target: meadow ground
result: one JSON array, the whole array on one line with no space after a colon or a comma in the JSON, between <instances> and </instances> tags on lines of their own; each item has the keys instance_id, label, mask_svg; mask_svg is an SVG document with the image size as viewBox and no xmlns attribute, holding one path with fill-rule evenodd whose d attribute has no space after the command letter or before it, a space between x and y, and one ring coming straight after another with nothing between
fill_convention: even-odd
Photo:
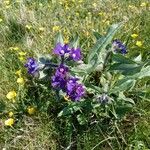
<instances>
[{"instance_id":1,"label":"meadow ground","mask_svg":"<svg viewBox=\"0 0 150 150\"><path fill-rule=\"evenodd\" d=\"M135 54L141 53L144 59L150 59L150 5L148 0L76 0L4 0L0 0L0 85L0 149L8 149L12 150L23 149L35 150L62 149L69 149L75 142L68 137L67 138L66 129L59 119L58 121L56 116L50 108L48 113L44 107L45 100L43 103L42 99L55 101L55 97L40 89L36 91L31 89L28 92L28 82L30 77L26 74L26 70L23 67L27 57L31 56L35 56L40 53L51 53L53 49L55 37L59 30L61 31L65 38L64 37L66 44L77 32L80 38L80 44L83 54L86 56L95 41L92 31L96 31L103 35L106 33L107 29L111 24L123 21L126 22L121 30L117 33L116 37L127 43L128 53L129 57ZM150 104L150 98L143 98L138 100L135 95L136 103L131 112L127 114L125 119L119 123L111 126L112 131L108 131L106 132L99 127L95 125L88 127L84 131L80 131L76 136L76 148L86 150L98 150L102 149L107 150L111 149L115 150L122 149L146 150L150 149L150 112L149 108ZM19 106L12 102L6 98L7 93L13 90L20 94L17 99ZM5 120L9 118L9 116L14 117L15 123L12 127L6 127L4 124ZM23 86L16 82L19 75L24 79L25 83ZM35 96L29 97L33 91L35 92ZM41 95L36 96L36 93L42 93ZM21 73L15 72L21 69ZM137 92L141 90L139 85ZM29 107L37 109L35 111L31 109ZM28 100L24 98L28 96Z\"/></svg>"}]
</instances>

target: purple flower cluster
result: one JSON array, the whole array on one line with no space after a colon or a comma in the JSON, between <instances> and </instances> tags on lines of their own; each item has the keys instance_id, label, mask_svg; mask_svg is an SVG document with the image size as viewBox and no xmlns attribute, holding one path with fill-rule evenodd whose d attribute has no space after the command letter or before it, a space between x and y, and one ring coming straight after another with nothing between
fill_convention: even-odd
<instances>
[{"instance_id":1,"label":"purple flower cluster","mask_svg":"<svg viewBox=\"0 0 150 150\"><path fill-rule=\"evenodd\" d=\"M57 88L56 89L65 91L66 87L65 86L67 82L66 80L67 78L67 74L69 70L68 71L68 67L67 67L62 64L56 69L55 75L53 76L52 77L52 84L53 88Z\"/></svg>"},{"instance_id":2,"label":"purple flower cluster","mask_svg":"<svg viewBox=\"0 0 150 150\"><path fill-rule=\"evenodd\" d=\"M57 67L54 74L51 78L51 84L53 88L57 90L61 90L67 94L65 95L71 99L71 100L75 101L79 101L85 94L85 90L83 85L76 82L80 79L74 77L70 77L69 72L69 68L65 65L65 61L67 61L72 60L77 61L81 60L81 53L80 48L69 48L71 47L67 44L65 44L57 43L53 51L54 53L55 54L61 57L61 61L60 65L54 64L52 66L52 63L46 64L52 67ZM39 70L39 65L37 61L33 58L28 58L27 62L24 66L28 69L28 73L32 75L35 75ZM68 59L65 59L66 58Z\"/></svg>"},{"instance_id":3,"label":"purple flower cluster","mask_svg":"<svg viewBox=\"0 0 150 150\"><path fill-rule=\"evenodd\" d=\"M61 64L56 70L56 71L54 75L53 77L52 75L52 87L58 90L63 90L61 91L66 92L67 98L68 96L71 100L75 101L79 101L85 94L85 90L82 84L79 84L77 81L80 79L73 77L69 77L69 72L68 67L65 66Z\"/></svg>"},{"instance_id":4,"label":"purple flower cluster","mask_svg":"<svg viewBox=\"0 0 150 150\"><path fill-rule=\"evenodd\" d=\"M66 93L67 97L74 101L79 101L85 94L85 90L82 84L80 84L77 82L79 79L74 77L70 77L69 75L69 71L68 67L64 65L64 62L62 62L58 68L57 68L55 73L53 77L52 75L52 86L53 88L61 90ZM70 48L68 44L62 45L64 44L58 43L57 43L53 51L54 53L55 54L62 57L68 57L70 61L71 60L77 61L81 60L81 52L80 48Z\"/></svg>"},{"instance_id":5,"label":"purple flower cluster","mask_svg":"<svg viewBox=\"0 0 150 150\"><path fill-rule=\"evenodd\" d=\"M117 53L126 54L127 52L126 46L120 41L120 40L116 39L112 42L114 43L112 44L115 52Z\"/></svg>"},{"instance_id":6,"label":"purple flower cluster","mask_svg":"<svg viewBox=\"0 0 150 150\"><path fill-rule=\"evenodd\" d=\"M79 99L85 95L85 90L82 84L80 84L77 82L78 78L70 78L69 80L68 78L67 85L67 94L71 99L76 101L81 100Z\"/></svg>"},{"instance_id":7,"label":"purple flower cluster","mask_svg":"<svg viewBox=\"0 0 150 150\"><path fill-rule=\"evenodd\" d=\"M38 64L34 58L28 58L27 62L24 66L28 69L28 73L32 75L36 75L35 74L38 70Z\"/></svg>"},{"instance_id":8,"label":"purple flower cluster","mask_svg":"<svg viewBox=\"0 0 150 150\"><path fill-rule=\"evenodd\" d=\"M64 45L60 43L57 43L53 51L54 53L55 54L61 56L69 56L70 59L76 61L82 60L81 59L81 52L80 48L70 48L68 44L64 44Z\"/></svg>"}]
</instances>

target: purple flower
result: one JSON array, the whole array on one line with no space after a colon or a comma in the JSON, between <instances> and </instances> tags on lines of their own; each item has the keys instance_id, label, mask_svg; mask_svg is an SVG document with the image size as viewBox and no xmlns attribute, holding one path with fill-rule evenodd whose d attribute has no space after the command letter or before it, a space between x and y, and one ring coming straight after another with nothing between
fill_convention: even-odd
<instances>
[{"instance_id":1,"label":"purple flower","mask_svg":"<svg viewBox=\"0 0 150 150\"><path fill-rule=\"evenodd\" d=\"M77 83L77 80L80 80L77 78L70 78L67 83L67 92L70 93L72 92L74 88Z\"/></svg>"},{"instance_id":2,"label":"purple flower","mask_svg":"<svg viewBox=\"0 0 150 150\"><path fill-rule=\"evenodd\" d=\"M74 49L73 47L72 50L70 52L70 58L74 60L74 61L78 61L81 60L81 52L80 48Z\"/></svg>"},{"instance_id":3,"label":"purple flower","mask_svg":"<svg viewBox=\"0 0 150 150\"><path fill-rule=\"evenodd\" d=\"M59 64L61 65L56 69L55 75L58 76L65 77L69 70L67 66L62 65L64 64Z\"/></svg>"},{"instance_id":4,"label":"purple flower","mask_svg":"<svg viewBox=\"0 0 150 150\"><path fill-rule=\"evenodd\" d=\"M58 76L54 75L53 77L52 75L52 87L55 88L60 89L58 90L62 89L64 91L65 90L66 80L66 79L60 76Z\"/></svg>"},{"instance_id":5,"label":"purple flower","mask_svg":"<svg viewBox=\"0 0 150 150\"><path fill-rule=\"evenodd\" d=\"M66 90L68 97L69 95L69 98L75 101L79 101L81 98L82 97L85 95L85 90L82 84L77 83L78 78L70 78L67 83L67 88L66 86L67 90L67 92Z\"/></svg>"},{"instance_id":6,"label":"purple flower","mask_svg":"<svg viewBox=\"0 0 150 150\"><path fill-rule=\"evenodd\" d=\"M37 74L38 70L38 64L34 58L28 58L27 62L24 66L28 69L28 73L34 75L35 75L36 72Z\"/></svg>"},{"instance_id":7,"label":"purple flower","mask_svg":"<svg viewBox=\"0 0 150 150\"><path fill-rule=\"evenodd\" d=\"M125 46L120 40L116 39L113 41L113 45L112 43L114 50L114 52L124 54L128 53L127 52L126 46Z\"/></svg>"},{"instance_id":8,"label":"purple flower","mask_svg":"<svg viewBox=\"0 0 150 150\"><path fill-rule=\"evenodd\" d=\"M62 63L56 70L55 74L56 75L52 76L52 87L55 88L62 89L64 91L66 86L67 80L67 75L69 70L67 66L64 66Z\"/></svg>"},{"instance_id":9,"label":"purple flower","mask_svg":"<svg viewBox=\"0 0 150 150\"><path fill-rule=\"evenodd\" d=\"M57 43L53 51L54 53L55 54L60 56L64 56L65 54L70 52L70 49L68 44L62 45L64 44L58 43Z\"/></svg>"}]
</instances>

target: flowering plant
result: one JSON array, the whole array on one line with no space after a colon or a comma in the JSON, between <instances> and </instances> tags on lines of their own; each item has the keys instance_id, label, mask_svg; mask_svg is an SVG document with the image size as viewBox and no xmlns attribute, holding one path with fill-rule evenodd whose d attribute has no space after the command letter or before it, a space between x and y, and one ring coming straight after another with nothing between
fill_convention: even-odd
<instances>
[{"instance_id":1,"label":"flowering plant","mask_svg":"<svg viewBox=\"0 0 150 150\"><path fill-rule=\"evenodd\" d=\"M79 39L77 35L70 43L64 44L62 36L60 33L57 36L56 45L53 50L53 58L50 54L46 56L38 56L38 59L32 58L28 58L27 62L25 66L30 74L36 79L48 81L48 88L55 92L55 96L58 101L56 107L60 101L62 110L58 113L58 117L66 117L71 120L73 116L81 126L87 123L97 122L99 118L112 118L117 119L122 117L134 106L135 102L133 95L140 97L133 89L137 85L137 81L145 77L150 76L150 61L142 61L141 54L137 57L129 58L126 56L127 52L127 45L123 43L117 39L113 40L114 36L118 30L122 25L122 23L112 25L105 36L101 36L99 33L95 32L94 33L96 40L95 44L89 53L85 60L82 53L81 55L81 48L79 48Z\"/></svg>"}]
</instances>

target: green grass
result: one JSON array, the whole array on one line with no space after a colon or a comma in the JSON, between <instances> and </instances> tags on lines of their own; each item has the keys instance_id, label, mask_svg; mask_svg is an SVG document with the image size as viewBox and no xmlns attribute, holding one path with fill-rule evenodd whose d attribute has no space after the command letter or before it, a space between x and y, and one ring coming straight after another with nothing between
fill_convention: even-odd
<instances>
[{"instance_id":1,"label":"green grass","mask_svg":"<svg viewBox=\"0 0 150 150\"><path fill-rule=\"evenodd\" d=\"M34 150L41 149L45 150L52 149L64 149L67 147L75 147L71 149L96 150L102 149L107 150L111 149L116 150L120 149L133 150L145 150L150 149L150 123L149 98L136 100L137 102L132 112L127 115L122 122L112 125L105 129L101 128L101 125L98 126L94 124L90 126L86 126L84 130L76 132L75 139L73 139L69 136L69 123L63 124L57 120L57 115L53 114L53 108L49 109L50 116L48 116L44 107L48 105L47 101L55 101L54 93L49 94L49 93L39 87L37 91L33 91L38 93L37 97L29 91L28 86L28 83L32 89L32 84L30 85L30 78L27 79L25 71L23 68L24 60L19 60L19 52L27 52L25 58L33 55L35 56L39 53L51 53L54 46L55 37L58 31L53 28L58 25L66 40L70 40L78 32L80 39L80 44L84 55L87 55L89 50L95 41L93 34L94 30L99 32L101 34L105 34L110 24L125 21L124 26L115 37L120 38L123 42L128 42L128 56L131 56L141 53L144 60L150 58L150 37L150 24L149 20L150 16L149 10L150 6L146 0L94 0L95 1L87 0L78 1L68 0L40 0L42 1L31 0L16 2L12 0L9 5L7 1L0 2L0 75L0 114L0 137L0 149L4 148L13 150L14 149L27 149ZM20 105L24 104L27 107L22 108L17 106L6 99L6 94L12 90L18 91L18 95L17 100ZM3 125L4 121L8 117L7 113L15 110L16 115L14 116L16 122L13 128L8 128ZM22 68L22 76L26 79L26 83L23 87L16 84L17 76L14 72ZM37 107L37 111L35 115L32 116L28 115L26 110L28 105L32 105ZM136 46L136 40L142 41L143 45L141 48ZM134 41L131 37L132 33L137 33L139 36ZM11 50L10 47L18 47L20 50ZM146 6L140 6L143 2L147 2ZM43 104L43 108L38 107L39 103ZM138 85L140 90L140 84L144 84L145 80ZM42 26L45 30L39 30ZM18 112L22 114L19 118ZM64 127L68 125L68 130Z\"/></svg>"}]
</instances>

